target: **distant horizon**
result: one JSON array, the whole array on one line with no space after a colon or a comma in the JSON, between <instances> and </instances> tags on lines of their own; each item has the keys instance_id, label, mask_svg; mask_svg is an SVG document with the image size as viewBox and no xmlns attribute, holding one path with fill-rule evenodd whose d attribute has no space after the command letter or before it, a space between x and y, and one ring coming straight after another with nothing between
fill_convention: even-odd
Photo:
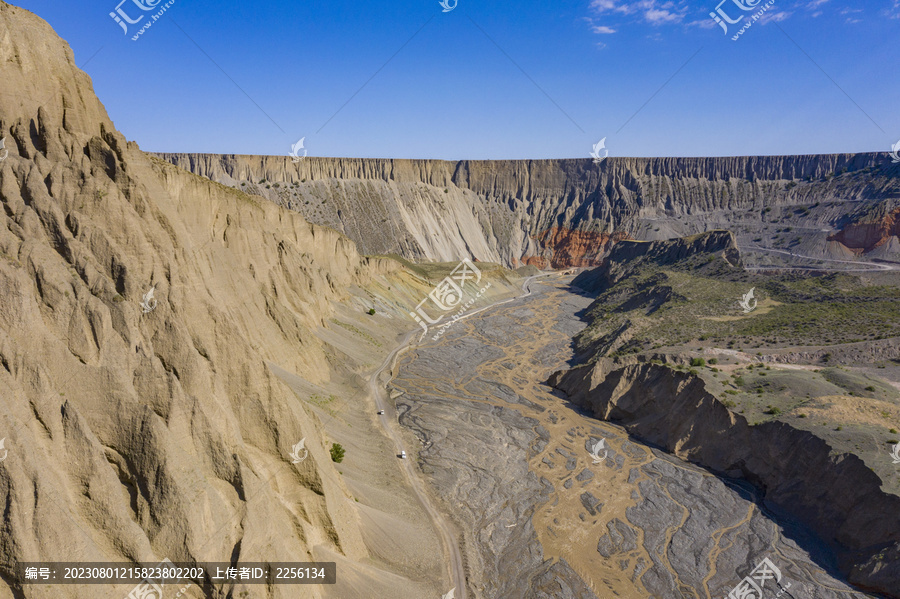
<instances>
[{"instance_id":1,"label":"distant horizon","mask_svg":"<svg viewBox=\"0 0 900 599\"><path fill-rule=\"evenodd\" d=\"M900 0L769 0L765 14L739 11L737 3L714 0L574 0L550 5L532 0L500 0L489 5L460 0L447 12L437 0L354 1L262 7L238 1L92 0L79 4L18 0L16 4L46 20L73 49L76 65L87 73L115 125L129 139L177 153L283 155L302 137L309 155L429 160L533 160L588 159L593 146L604 138L611 157L715 157L856 154L886 151L900 139L900 62L891 60L900 30ZM717 6L735 25L715 20Z\"/></svg>"},{"instance_id":2,"label":"distant horizon","mask_svg":"<svg viewBox=\"0 0 900 599\"><path fill-rule=\"evenodd\" d=\"M422 161L463 162L513 162L536 161L593 161L591 157L521 158L500 158L478 159L461 158L457 159L410 157L358 156L316 156L308 155L303 161L316 159L331 160L339 159L358 160L399 160ZM762 158L795 157L837 156L847 155L858 156L869 155L876 156L883 153L890 162L890 154L885 151L864 151L860 152L837 152L800 154L712 155L703 156L699 155L619 156L608 156L604 160L645 159L665 159L669 158L686 159ZM290 159L291 155L269 154L252 154L229 152L206 152L149 150L141 147L141 151L151 154L172 154L193 155L266 157ZM141 144L136 140L128 140L136 143Z\"/></svg>"}]
</instances>

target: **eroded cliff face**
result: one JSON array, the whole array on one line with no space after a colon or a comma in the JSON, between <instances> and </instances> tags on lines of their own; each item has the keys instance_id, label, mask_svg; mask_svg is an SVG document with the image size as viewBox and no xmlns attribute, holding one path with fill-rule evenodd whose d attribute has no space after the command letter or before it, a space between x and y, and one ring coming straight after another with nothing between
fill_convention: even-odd
<instances>
[{"instance_id":1,"label":"eroded cliff face","mask_svg":"<svg viewBox=\"0 0 900 599\"><path fill-rule=\"evenodd\" d=\"M313 384L324 384L343 368L316 334L354 287L400 271L395 261L363 259L349 239L332 230L309 224L299 214L188 173L144 153L117 132L93 92L89 78L75 67L72 52L43 20L0 1L0 78L9 94L0 95L0 124L10 155L0 163L0 379L0 435L8 452L0 466L0 501L5 507L0 532L0 597L59 597L59 587L23 587L13 571L22 561L213 561L312 560L325 554L360 560L368 558L354 505L329 456L320 426L272 371L272 364ZM251 597L295 597L292 587L255 588ZM96 587L65 586L65 597L96 598ZM309 454L301 464L291 464L291 446L303 438ZM307 597L322 597L322 589L310 585Z\"/></svg>"},{"instance_id":2,"label":"eroded cliff face","mask_svg":"<svg viewBox=\"0 0 900 599\"><path fill-rule=\"evenodd\" d=\"M752 225L772 218L773 210L783 210L778 219L786 225L803 216L817 225L802 233L811 240L812 251L826 254L826 235L848 224L849 216L861 203L893 203L900 197L900 169L884 153L800 156L693 158L610 158L596 166L592 160L462 161L305 158L296 164L288 157L193 154L157 154L162 158L192 172L227 185L254 191L280 204L301 212L312 222L327 225L347 234L366 254L398 253L412 259L451 261L464 256L516 266L523 264L560 268L595 265L618 238L657 239L692 234L723 227L723 222L750 219L746 242L758 236Z\"/></svg>"},{"instance_id":3,"label":"eroded cliff face","mask_svg":"<svg viewBox=\"0 0 900 599\"><path fill-rule=\"evenodd\" d=\"M702 379L658 364L616 365L605 359L594 364L555 374L550 383L566 392L572 401L592 411L599 418L622 425L628 432L685 459L730 477L746 478L760 490L765 504L791 516L809 528L836 552L842 570L853 584L895 597L900 586L900 529L896 515L900 509L900 497L881 491L882 480L857 457L850 454L834 455L823 439L782 422L768 422L751 426L743 416L730 411L706 390Z\"/></svg>"},{"instance_id":4,"label":"eroded cliff face","mask_svg":"<svg viewBox=\"0 0 900 599\"><path fill-rule=\"evenodd\" d=\"M896 243L897 239L900 235L900 207L889 211L885 214L872 217L863 217L850 223L834 235L829 237L828 241L836 241L857 254L865 254L889 244L892 240Z\"/></svg>"}]
</instances>

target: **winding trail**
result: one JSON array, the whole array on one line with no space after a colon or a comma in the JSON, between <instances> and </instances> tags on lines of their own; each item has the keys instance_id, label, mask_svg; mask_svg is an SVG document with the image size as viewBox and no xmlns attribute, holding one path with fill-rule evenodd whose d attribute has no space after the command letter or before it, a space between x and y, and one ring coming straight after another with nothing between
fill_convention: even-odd
<instances>
[{"instance_id":1,"label":"winding trail","mask_svg":"<svg viewBox=\"0 0 900 599\"><path fill-rule=\"evenodd\" d=\"M464 563L457 539L458 535L451 525L435 507L415 469L413 459L401 460L403 469L417 498L430 517L441 539L448 561L450 578L455 589L455 599L467 599L466 577ZM386 432L393 442L398 456L403 449L402 439L398 430L399 422L395 409L387 396L385 387L379 383L379 378L388 367L392 370L400 354L412 347L411 342L417 331L413 330L406 334L399 345L388 355L378 369L371 374L368 381L371 394L378 410L385 410L381 420ZM544 273L526 278L523 284L523 295L494 303L460 317L456 322L475 315L487 310L531 295L530 284L533 279L558 273ZM427 331L421 335L417 342L421 342Z\"/></svg>"},{"instance_id":2,"label":"winding trail","mask_svg":"<svg viewBox=\"0 0 900 599\"><path fill-rule=\"evenodd\" d=\"M777 266L759 267L744 267L748 270L786 270L809 271L824 271L828 270L838 272L872 272L881 270L886 271L898 270L900 267L881 263L862 261L844 260L825 258L820 258L799 254L784 250L754 246L739 247L740 251L757 251L775 253L788 255L793 257L806 259L823 262L842 263L867 266L868 268L829 269L824 267L781 267Z\"/></svg>"}]
</instances>

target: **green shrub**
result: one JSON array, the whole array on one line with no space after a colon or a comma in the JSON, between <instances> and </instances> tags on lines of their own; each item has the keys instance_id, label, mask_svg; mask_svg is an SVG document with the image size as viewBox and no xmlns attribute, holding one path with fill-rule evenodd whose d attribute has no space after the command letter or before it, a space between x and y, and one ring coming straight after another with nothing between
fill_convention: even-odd
<instances>
[{"instance_id":1,"label":"green shrub","mask_svg":"<svg viewBox=\"0 0 900 599\"><path fill-rule=\"evenodd\" d=\"M712 365L718 364L718 360L716 358L712 358L708 360L708 362L711 366Z\"/></svg>"},{"instance_id":2,"label":"green shrub","mask_svg":"<svg viewBox=\"0 0 900 599\"><path fill-rule=\"evenodd\" d=\"M345 451L343 447L339 443L335 443L331 445L330 451L331 459L336 463L341 463L344 457Z\"/></svg>"},{"instance_id":3,"label":"green shrub","mask_svg":"<svg viewBox=\"0 0 900 599\"><path fill-rule=\"evenodd\" d=\"M864 388L867 391L873 392L877 389L874 386L870 385Z\"/></svg>"},{"instance_id":4,"label":"green shrub","mask_svg":"<svg viewBox=\"0 0 900 599\"><path fill-rule=\"evenodd\" d=\"M368 314L370 315L374 315L376 312L375 308L372 308L368 310Z\"/></svg>"},{"instance_id":5,"label":"green shrub","mask_svg":"<svg viewBox=\"0 0 900 599\"><path fill-rule=\"evenodd\" d=\"M701 358L692 358L689 364L693 367L702 367L706 365L706 363L705 359Z\"/></svg>"},{"instance_id":6,"label":"green shrub","mask_svg":"<svg viewBox=\"0 0 900 599\"><path fill-rule=\"evenodd\" d=\"M769 406L767 410L764 413L777 416L781 414L782 413L780 409L781 408Z\"/></svg>"}]
</instances>

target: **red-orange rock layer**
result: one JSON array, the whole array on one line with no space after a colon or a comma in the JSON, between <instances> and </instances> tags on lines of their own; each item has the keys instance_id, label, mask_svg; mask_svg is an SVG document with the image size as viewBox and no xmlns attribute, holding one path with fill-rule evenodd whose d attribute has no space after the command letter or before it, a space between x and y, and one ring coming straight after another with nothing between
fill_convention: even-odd
<instances>
[{"instance_id":1,"label":"red-orange rock layer","mask_svg":"<svg viewBox=\"0 0 900 599\"><path fill-rule=\"evenodd\" d=\"M611 234L605 233L573 230L560 227L553 227L539 234L536 238L543 250L541 256L523 256L520 260L523 265L532 265L542 269L550 268L561 269L576 267L589 267L598 266L613 244L619 241L631 238L627 232L615 232Z\"/></svg>"},{"instance_id":2,"label":"red-orange rock layer","mask_svg":"<svg viewBox=\"0 0 900 599\"><path fill-rule=\"evenodd\" d=\"M881 219L871 222L862 222L850 224L837 233L828 237L828 241L837 241L855 253L860 254L865 254L884 244L893 236L900 236L900 207Z\"/></svg>"}]
</instances>

